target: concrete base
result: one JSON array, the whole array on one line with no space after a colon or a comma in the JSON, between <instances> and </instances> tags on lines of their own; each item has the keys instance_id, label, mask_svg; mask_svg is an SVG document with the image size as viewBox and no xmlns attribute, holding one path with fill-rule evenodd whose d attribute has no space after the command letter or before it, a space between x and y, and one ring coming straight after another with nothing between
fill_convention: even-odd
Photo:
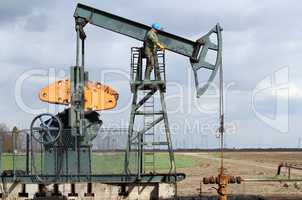
<instances>
[{"instance_id":1,"label":"concrete base","mask_svg":"<svg viewBox=\"0 0 302 200\"><path fill-rule=\"evenodd\" d=\"M13 185L7 184L6 189L11 191L7 198L4 198L5 194L1 191L3 198L0 198L1 199L11 200L22 199L50 200L54 199L59 200L59 199L86 200L115 200L119 199L128 200L148 200L165 199L169 199L174 197L175 190L174 185L170 184L164 184L142 185L136 185L126 186L123 191L120 186L109 185L97 183L93 183L90 189L87 183L80 183L74 185L74 191L71 191L71 184L63 184L59 185L59 191L63 196L55 196L54 194L53 185L47 185L43 190L45 196L37 195L38 191L38 184L26 184L26 193L28 193L28 197L20 197L19 193L21 192L22 188L19 183L15 188L9 188ZM128 196L122 196L126 194ZM3 187L0 188L3 190Z\"/></svg>"}]
</instances>

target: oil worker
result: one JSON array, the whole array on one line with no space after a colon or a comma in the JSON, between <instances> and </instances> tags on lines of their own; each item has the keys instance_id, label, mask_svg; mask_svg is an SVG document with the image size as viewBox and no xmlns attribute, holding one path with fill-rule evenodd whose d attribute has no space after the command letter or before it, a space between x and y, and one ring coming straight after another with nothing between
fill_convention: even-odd
<instances>
[{"instance_id":1,"label":"oil worker","mask_svg":"<svg viewBox=\"0 0 302 200\"><path fill-rule=\"evenodd\" d=\"M154 23L153 25L152 23L152 28L148 31L145 37L144 44L144 50L145 56L147 59L147 63L145 73L145 80L150 80L150 76L155 64L155 60L157 55L157 48L163 50L165 49L164 45L159 42L157 34L157 31L161 29L161 25L158 23Z\"/></svg>"}]
</instances>

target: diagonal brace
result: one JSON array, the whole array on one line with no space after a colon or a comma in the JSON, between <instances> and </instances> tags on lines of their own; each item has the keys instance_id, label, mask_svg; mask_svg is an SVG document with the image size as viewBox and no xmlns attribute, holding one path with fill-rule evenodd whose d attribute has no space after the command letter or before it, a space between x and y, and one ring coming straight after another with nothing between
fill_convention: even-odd
<instances>
[{"instance_id":1,"label":"diagonal brace","mask_svg":"<svg viewBox=\"0 0 302 200\"><path fill-rule=\"evenodd\" d=\"M135 108L135 112L136 111L149 99L151 98L149 97L153 97L152 96L157 90L158 89L154 89L152 90L145 95L138 103Z\"/></svg>"},{"instance_id":2,"label":"diagonal brace","mask_svg":"<svg viewBox=\"0 0 302 200\"><path fill-rule=\"evenodd\" d=\"M160 117L151 123L150 126L147 127L138 132L138 134L143 134L147 132L149 130L154 126L160 122L164 119L163 115L162 117Z\"/></svg>"}]
</instances>

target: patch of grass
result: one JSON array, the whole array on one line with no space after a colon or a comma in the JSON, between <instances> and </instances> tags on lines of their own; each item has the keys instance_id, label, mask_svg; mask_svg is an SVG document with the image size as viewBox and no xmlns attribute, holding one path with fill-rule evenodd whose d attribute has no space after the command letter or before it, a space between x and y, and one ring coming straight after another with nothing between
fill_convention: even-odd
<instances>
[{"instance_id":1,"label":"patch of grass","mask_svg":"<svg viewBox=\"0 0 302 200\"><path fill-rule=\"evenodd\" d=\"M120 152L115 153L92 153L92 172L98 174L105 174L124 173L124 153ZM188 155L183 155L175 154L175 158L176 164L177 169L188 168L194 167L194 166L198 165L199 161L195 157ZM159 172L164 172L168 170L170 164L169 157L168 153L159 152L161 153L155 153L155 170ZM13 159L12 154L2 154L1 162L2 170L11 170L13 167ZM26 158L24 154L20 155L17 155L15 161L16 170L26 170ZM133 171L137 171L135 169L137 164L137 160L134 156L130 156L130 169L133 169ZM41 157L37 156L36 161L36 165L40 170ZM153 167L146 165L147 171L152 171ZM150 162L150 157L148 159Z\"/></svg>"},{"instance_id":2,"label":"patch of grass","mask_svg":"<svg viewBox=\"0 0 302 200\"><path fill-rule=\"evenodd\" d=\"M98 174L102 174L119 173L123 172L124 158L124 154L122 153L93 153L92 156L92 172Z\"/></svg>"},{"instance_id":3,"label":"patch of grass","mask_svg":"<svg viewBox=\"0 0 302 200\"><path fill-rule=\"evenodd\" d=\"M13 158L12 154L10 154L4 153L6 154L2 154L1 160L1 164L2 170L12 170L13 168L13 164L15 164L15 169L18 170L25 170L26 168L26 156L24 154L20 155L16 155L15 158L15 163L13 162Z\"/></svg>"},{"instance_id":4,"label":"patch of grass","mask_svg":"<svg viewBox=\"0 0 302 200\"><path fill-rule=\"evenodd\" d=\"M93 173L122 173L124 169L124 153L94 153L92 157L92 169ZM195 157L187 155L179 155L175 154L175 160L177 169L186 168L190 168L195 166L199 163L197 159ZM169 169L170 163L169 157L168 153L156 153L155 156L155 170L158 171L164 171ZM136 160L132 158L130 166L130 169L135 169L136 165ZM147 169L151 171L153 167L148 165ZM149 161L151 160L149 157Z\"/></svg>"}]
</instances>

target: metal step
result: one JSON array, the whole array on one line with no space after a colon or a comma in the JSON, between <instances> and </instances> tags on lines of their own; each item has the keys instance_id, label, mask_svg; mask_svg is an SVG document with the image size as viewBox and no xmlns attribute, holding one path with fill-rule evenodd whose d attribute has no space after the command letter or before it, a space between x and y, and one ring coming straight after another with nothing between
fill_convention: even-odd
<instances>
[{"instance_id":1,"label":"metal step","mask_svg":"<svg viewBox=\"0 0 302 200\"><path fill-rule=\"evenodd\" d=\"M152 168L155 162L151 161L146 162L145 160L144 165L147 166L152 166Z\"/></svg>"},{"instance_id":2,"label":"metal step","mask_svg":"<svg viewBox=\"0 0 302 200\"><path fill-rule=\"evenodd\" d=\"M163 141L161 142L153 142L153 145L168 145L168 142Z\"/></svg>"},{"instance_id":3,"label":"metal step","mask_svg":"<svg viewBox=\"0 0 302 200\"><path fill-rule=\"evenodd\" d=\"M162 115L165 113L163 111L149 112L140 111L136 111L135 114L138 115Z\"/></svg>"},{"instance_id":4,"label":"metal step","mask_svg":"<svg viewBox=\"0 0 302 200\"><path fill-rule=\"evenodd\" d=\"M147 151L143 153L145 153L145 155L154 155L156 153L154 151L150 152L151 151Z\"/></svg>"},{"instance_id":5,"label":"metal step","mask_svg":"<svg viewBox=\"0 0 302 200\"><path fill-rule=\"evenodd\" d=\"M168 144L168 142L155 142L147 143L149 142L144 142L143 145L146 146L156 146L154 145L159 146L169 145ZM134 142L131 144L138 145L138 142Z\"/></svg>"}]
</instances>

